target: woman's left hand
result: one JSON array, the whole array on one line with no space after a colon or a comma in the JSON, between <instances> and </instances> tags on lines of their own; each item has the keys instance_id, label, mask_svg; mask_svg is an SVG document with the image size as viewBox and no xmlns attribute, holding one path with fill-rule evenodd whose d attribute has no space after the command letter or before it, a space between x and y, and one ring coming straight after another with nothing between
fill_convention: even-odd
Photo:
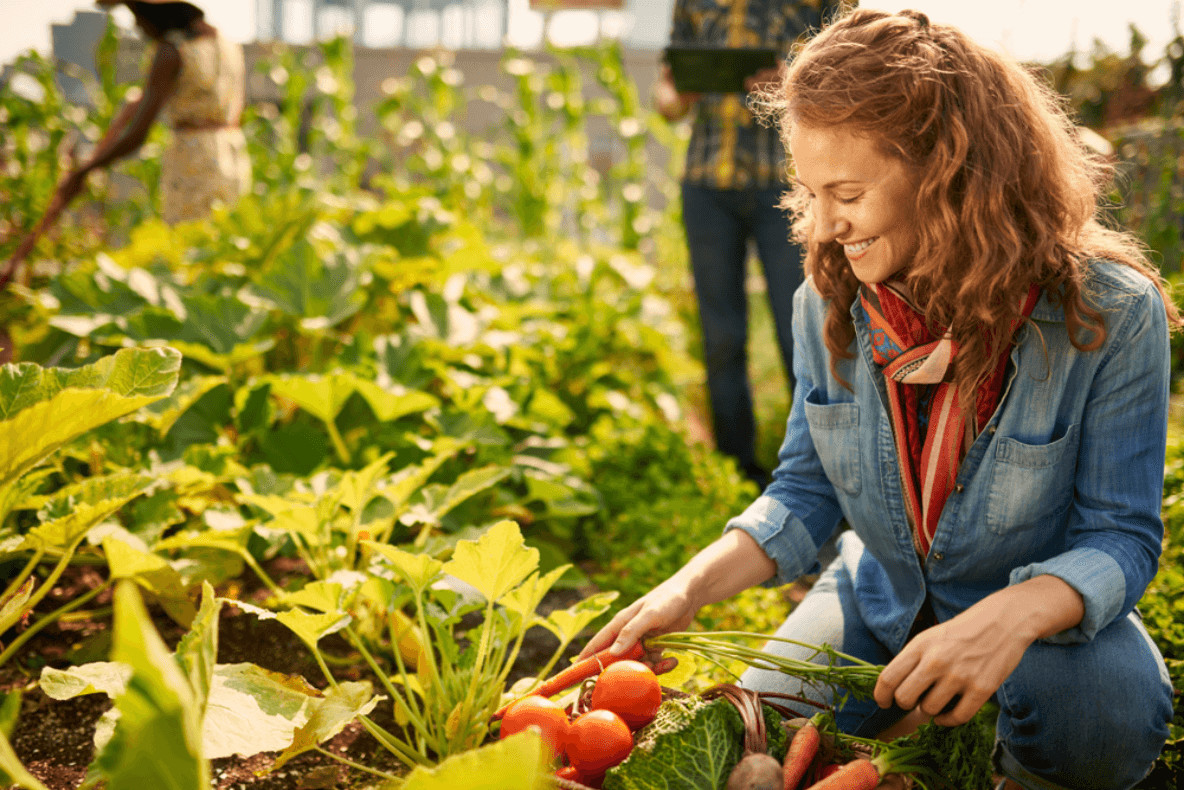
<instances>
[{"instance_id":1,"label":"woman's left hand","mask_svg":"<svg viewBox=\"0 0 1184 790\"><path fill-rule=\"evenodd\" d=\"M970 720L1018 666L1029 644L1078 624L1085 613L1080 594L1057 577L1039 576L994 592L954 618L918 633L880 674L873 696L882 708L894 703L906 711L918 708L941 726L955 726Z\"/></svg>"}]
</instances>

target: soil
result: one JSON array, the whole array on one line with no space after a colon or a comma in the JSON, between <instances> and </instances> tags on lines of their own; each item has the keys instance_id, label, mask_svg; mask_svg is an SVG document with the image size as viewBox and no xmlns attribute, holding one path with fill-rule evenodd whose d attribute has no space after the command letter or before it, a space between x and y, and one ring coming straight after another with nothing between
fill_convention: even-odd
<instances>
[{"instance_id":1,"label":"soil","mask_svg":"<svg viewBox=\"0 0 1184 790\"><path fill-rule=\"evenodd\" d=\"M0 693L21 690L20 716L9 738L19 760L50 790L77 790L94 756L93 737L97 721L112 705L104 695L94 694L63 701L50 699L35 684L43 666L63 667L106 658L109 616L54 623L42 631L0 669ZM218 759L211 762L212 790L358 790L375 786L375 779L317 752L306 752L270 773L276 753ZM229 606L222 608L219 625L218 663L250 662L273 671L302 676L314 685L325 686L321 672L305 646L286 628L273 621L264 621ZM396 775L403 771L400 763L384 749L355 721L322 747L352 761ZM540 669L558 645L554 637L542 628L529 631L509 682ZM51 611L102 581L94 568L71 569L38 609ZM185 631L161 612L153 612L153 619L164 641L172 648ZM561 590L550 594L539 610L567 607L584 596L588 591ZM305 572L298 562L279 560L268 565L269 575L278 580ZM266 598L265 589L237 589L231 597L259 604ZM371 716L382 726L394 729L389 705L380 705ZM359 679L360 662L341 668L339 680ZM110 593L104 593L89 604L99 614L110 605ZM328 652L346 653L344 643L334 644L331 636L321 643ZM579 650L574 643L567 653Z\"/></svg>"}]
</instances>

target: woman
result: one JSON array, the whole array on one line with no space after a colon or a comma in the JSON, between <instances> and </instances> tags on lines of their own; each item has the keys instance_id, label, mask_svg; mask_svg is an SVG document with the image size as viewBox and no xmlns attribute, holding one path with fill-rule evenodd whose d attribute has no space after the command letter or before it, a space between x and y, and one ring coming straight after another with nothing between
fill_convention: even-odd
<instances>
[{"instance_id":1,"label":"woman","mask_svg":"<svg viewBox=\"0 0 1184 790\"><path fill-rule=\"evenodd\" d=\"M232 203L249 189L251 180L245 140L239 124L244 102L245 67L241 46L226 39L204 19L203 11L189 3L154 0L98 0L103 7L126 1L142 33L157 45L142 95L122 108L89 161L66 177L59 188L53 204L63 206L79 193L89 173L139 149L157 118L163 118L173 129L172 139L162 156L162 207L164 219L170 223L203 218L216 202Z\"/></svg>"},{"instance_id":2,"label":"woman","mask_svg":"<svg viewBox=\"0 0 1184 790\"><path fill-rule=\"evenodd\" d=\"M845 519L839 555L778 633L885 664L872 701L849 701L837 714L841 728L862 735L899 733L920 718L951 726L967 721L992 697L999 705L995 765L1011 787L1126 788L1146 775L1165 742L1173 705L1166 668L1133 609L1157 569L1169 378L1168 333L1181 322L1159 278L1131 236L1104 227L1095 215L1104 166L1084 150L1052 93L1018 65L915 12L856 11L832 23L798 52L775 100L794 168L795 232L807 246L807 283L797 291L794 308L796 392L773 483L680 571L617 615L584 649L626 648L647 633L686 628L700 607L759 583L784 583L811 569L818 548ZM777 672L748 671L740 682L752 688L830 697ZM782 642L765 649L793 653Z\"/></svg>"}]
</instances>

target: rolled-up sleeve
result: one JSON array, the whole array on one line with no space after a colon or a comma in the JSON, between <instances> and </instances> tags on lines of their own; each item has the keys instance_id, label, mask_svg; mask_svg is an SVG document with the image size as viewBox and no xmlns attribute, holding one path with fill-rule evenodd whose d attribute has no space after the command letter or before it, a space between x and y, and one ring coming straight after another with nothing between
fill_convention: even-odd
<instances>
[{"instance_id":1,"label":"rolled-up sleeve","mask_svg":"<svg viewBox=\"0 0 1184 790\"><path fill-rule=\"evenodd\" d=\"M1069 516L1063 553L1016 569L1009 575L1012 585L1044 573L1062 579L1082 596L1085 613L1080 624L1046 639L1054 643L1086 642L1107 625L1132 610L1157 571L1163 536L1161 513L1170 373L1169 342L1165 311L1157 290L1149 282L1143 294L1131 294L1123 311L1107 315L1110 336L1092 385L1083 420L1074 498Z\"/></svg>"}]
</instances>

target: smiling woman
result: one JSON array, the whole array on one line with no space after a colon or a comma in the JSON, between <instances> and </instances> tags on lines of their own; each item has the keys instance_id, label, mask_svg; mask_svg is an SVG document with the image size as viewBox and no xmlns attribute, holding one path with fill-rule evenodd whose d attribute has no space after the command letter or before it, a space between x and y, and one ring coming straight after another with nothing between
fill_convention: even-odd
<instances>
[{"instance_id":1,"label":"smiling woman","mask_svg":"<svg viewBox=\"0 0 1184 790\"><path fill-rule=\"evenodd\" d=\"M1109 229L1095 213L1109 172L1082 144L1054 94L1022 66L914 10L895 14L865 9L848 12L795 51L785 78L765 95L789 147L796 181L788 199L808 278L793 301L795 396L773 481L745 511L728 522L722 537L611 621L584 649L625 649L644 635L686 628L701 607L757 583L784 583L816 568L818 550L845 520L839 553L764 650L792 659L817 661L821 643L883 668L871 699L836 700L830 691L776 671L750 668L740 682L746 689L802 695L838 707L836 722L846 733L889 738L928 718L951 727L968 721L989 701L997 703L995 767L1011 785L1029 788L1130 788L1147 774L1167 738L1173 698L1166 669L1134 609L1156 570L1164 530L1160 518L1169 385L1169 332L1182 322L1135 237Z\"/></svg>"}]
</instances>

